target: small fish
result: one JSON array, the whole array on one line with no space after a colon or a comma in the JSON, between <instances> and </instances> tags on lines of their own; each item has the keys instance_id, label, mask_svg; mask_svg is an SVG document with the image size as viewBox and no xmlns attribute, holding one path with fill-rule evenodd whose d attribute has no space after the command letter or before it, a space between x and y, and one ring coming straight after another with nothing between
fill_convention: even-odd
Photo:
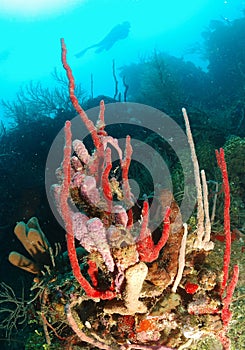
<instances>
[{"instance_id":1,"label":"small fish","mask_svg":"<svg viewBox=\"0 0 245 350\"><path fill-rule=\"evenodd\" d=\"M124 39L128 36L130 28L130 22L126 21L113 27L111 31L106 35L104 39L103 39L99 42L86 48L75 55L78 58L82 57L88 50L97 47L96 53L99 53L104 50L108 51L117 41Z\"/></svg>"}]
</instances>

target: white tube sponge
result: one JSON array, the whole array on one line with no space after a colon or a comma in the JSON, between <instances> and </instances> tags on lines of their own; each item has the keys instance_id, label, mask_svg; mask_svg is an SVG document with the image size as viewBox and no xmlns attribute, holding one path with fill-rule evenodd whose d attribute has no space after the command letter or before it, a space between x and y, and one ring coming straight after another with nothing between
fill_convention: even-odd
<instances>
[{"instance_id":1,"label":"white tube sponge","mask_svg":"<svg viewBox=\"0 0 245 350\"><path fill-rule=\"evenodd\" d=\"M145 279L148 272L148 268L146 264L144 262L140 262L136 264L135 265L128 268L125 273L126 282L126 286L124 294L124 302L129 314L139 313L143 313L147 312L147 308L146 307L142 302L138 300L139 298L140 293L142 289L143 283Z\"/></svg>"},{"instance_id":2,"label":"white tube sponge","mask_svg":"<svg viewBox=\"0 0 245 350\"><path fill-rule=\"evenodd\" d=\"M187 236L188 232L188 228L186 223L183 224L184 228L184 233L182 239L181 245L179 253L179 257L178 261L179 263L177 275L172 288L173 293L176 293L177 288L182 278L183 273L185 265L185 255Z\"/></svg>"},{"instance_id":3,"label":"white tube sponge","mask_svg":"<svg viewBox=\"0 0 245 350\"><path fill-rule=\"evenodd\" d=\"M200 175L199 165L198 160L196 154L194 142L191 130L187 113L185 108L182 108L182 111L185 123L187 137L190 148L194 171L195 180L195 184L197 192L197 228L196 232L197 236L194 246L195 248L202 249L202 241L204 233L204 215L203 204L202 189Z\"/></svg>"},{"instance_id":4,"label":"white tube sponge","mask_svg":"<svg viewBox=\"0 0 245 350\"><path fill-rule=\"evenodd\" d=\"M208 192L208 190L205 172L204 170L201 170L202 185L203 191L203 200L205 219L205 227L204 232L205 232L203 240L203 247L205 251L211 250L214 248L214 244L211 240L210 242L211 229L211 225L209 211Z\"/></svg>"},{"instance_id":5,"label":"white tube sponge","mask_svg":"<svg viewBox=\"0 0 245 350\"><path fill-rule=\"evenodd\" d=\"M148 272L148 267L144 262L140 262L128 268L125 273L126 284L125 289L123 293L123 301L117 301L111 300L113 301L108 302L104 309L104 312L110 314L117 313L123 315L133 315L137 313L147 313L147 307L143 302L139 301L139 297L142 289L143 283L145 279Z\"/></svg>"}]
</instances>

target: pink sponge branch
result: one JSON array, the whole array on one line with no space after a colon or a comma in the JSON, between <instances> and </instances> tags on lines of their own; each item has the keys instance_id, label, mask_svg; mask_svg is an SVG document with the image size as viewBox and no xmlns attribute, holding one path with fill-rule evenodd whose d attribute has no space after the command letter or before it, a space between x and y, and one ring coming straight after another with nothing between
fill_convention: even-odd
<instances>
[{"instance_id":1,"label":"pink sponge branch","mask_svg":"<svg viewBox=\"0 0 245 350\"><path fill-rule=\"evenodd\" d=\"M226 161L225 163L224 149L220 148L220 151L216 150L216 156L218 165L221 171L223 180L224 198L224 224L225 242L226 246L225 247L224 257L223 270L223 279L221 284L221 288L220 295L222 296L225 290L227 284L229 272L229 268L231 251L231 242L230 219L230 191Z\"/></svg>"},{"instance_id":2,"label":"pink sponge branch","mask_svg":"<svg viewBox=\"0 0 245 350\"><path fill-rule=\"evenodd\" d=\"M107 134L108 133L104 130L105 126L105 122L104 117L105 107L104 102L102 99L100 102L100 109L99 118L97 122L96 127L98 129L98 133L101 135L102 135L106 136Z\"/></svg>"},{"instance_id":3,"label":"pink sponge branch","mask_svg":"<svg viewBox=\"0 0 245 350\"><path fill-rule=\"evenodd\" d=\"M71 101L75 109L80 116L81 118L88 130L91 134L96 149L98 149L101 145L100 139L97 133L97 129L93 123L88 117L85 112L80 105L76 96L75 95L75 83L73 75L70 67L67 62L66 55L67 55L67 51L65 43L63 38L62 37L61 42L62 55L61 57L63 66L66 71L69 82L69 93Z\"/></svg>"},{"instance_id":4,"label":"pink sponge branch","mask_svg":"<svg viewBox=\"0 0 245 350\"><path fill-rule=\"evenodd\" d=\"M86 294L92 298L111 299L115 298L115 292L110 290L104 291L99 291L92 287L82 274L80 268L77 257L74 236L72 215L71 214L68 202L69 195L70 177L71 168L70 161L72 140L71 129L71 124L68 120L65 125L65 142L63 164L63 172L64 176L62 185L60 193L60 206L61 212L65 225L66 230L67 248L69 258L73 273L76 279L84 290L85 290Z\"/></svg>"},{"instance_id":5,"label":"pink sponge branch","mask_svg":"<svg viewBox=\"0 0 245 350\"><path fill-rule=\"evenodd\" d=\"M148 227L149 209L149 205L147 201L144 201L142 213L142 222L140 234L136 242L137 246L137 250L139 254L140 260L146 262L151 262L155 261L158 257L161 250L167 242L169 236L170 226L170 215L171 211L170 207L167 208L164 219L164 224L161 237L156 245L154 243L151 234L151 232Z\"/></svg>"},{"instance_id":6,"label":"pink sponge branch","mask_svg":"<svg viewBox=\"0 0 245 350\"><path fill-rule=\"evenodd\" d=\"M127 136L126 138L126 142L125 153L124 158L122 162L122 172L123 190L125 195L125 199L128 203L132 205L133 204L132 199L133 196L131 192L130 185L129 187L128 174L130 165L133 151L131 144L131 140L130 136Z\"/></svg>"},{"instance_id":7,"label":"pink sponge branch","mask_svg":"<svg viewBox=\"0 0 245 350\"><path fill-rule=\"evenodd\" d=\"M232 313L230 310L230 305L232 301L232 297L236 286L238 281L239 273L239 268L236 264L233 269L233 274L230 282L228 285L229 271L230 260L231 252L231 242L230 219L230 190L228 176L226 161L225 160L224 149L221 148L220 151L216 150L216 154L217 162L222 174L224 194L224 230L226 243L224 255L223 270L223 279L221 285L221 289L220 293L223 305L221 312L221 317L223 324L222 331L218 332L218 336L223 346L223 350L230 350L230 339L226 335L228 327L232 317Z\"/></svg>"},{"instance_id":8,"label":"pink sponge branch","mask_svg":"<svg viewBox=\"0 0 245 350\"><path fill-rule=\"evenodd\" d=\"M70 305L68 303L65 307L65 311L67 318L68 322L70 326L74 332L79 338L82 341L92 345L100 349L111 350L110 346L109 346L98 341L88 336L81 330L77 324L75 319L72 314L72 310Z\"/></svg>"},{"instance_id":9,"label":"pink sponge branch","mask_svg":"<svg viewBox=\"0 0 245 350\"><path fill-rule=\"evenodd\" d=\"M233 274L230 282L227 286L225 299L224 297L223 300L223 306L221 315L222 317L223 325L225 329L227 328L232 317L232 313L229 309L230 305L232 301L232 297L236 286L238 281L239 273L239 269L238 265L235 265L233 269Z\"/></svg>"},{"instance_id":10,"label":"pink sponge branch","mask_svg":"<svg viewBox=\"0 0 245 350\"><path fill-rule=\"evenodd\" d=\"M104 196L105 199L107 203L107 208L108 212L111 212L112 208L112 203L113 197L109 179L110 172L112 168L111 155L111 150L112 149L108 148L106 150L104 162L105 163L104 168L101 179Z\"/></svg>"}]
</instances>

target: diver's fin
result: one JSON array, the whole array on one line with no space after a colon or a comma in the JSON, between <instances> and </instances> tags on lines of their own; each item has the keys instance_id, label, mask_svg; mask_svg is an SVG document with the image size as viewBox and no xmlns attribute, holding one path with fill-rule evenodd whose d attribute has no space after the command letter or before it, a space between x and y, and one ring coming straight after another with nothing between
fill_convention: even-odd
<instances>
[{"instance_id":1,"label":"diver's fin","mask_svg":"<svg viewBox=\"0 0 245 350\"><path fill-rule=\"evenodd\" d=\"M81 51L76 54L75 53L75 57L80 58L81 57L90 49L98 46L98 44L93 44L95 45L92 45Z\"/></svg>"},{"instance_id":2,"label":"diver's fin","mask_svg":"<svg viewBox=\"0 0 245 350\"><path fill-rule=\"evenodd\" d=\"M95 50L95 53L99 53L103 51L104 49L104 47L103 46L99 46L98 49Z\"/></svg>"},{"instance_id":3,"label":"diver's fin","mask_svg":"<svg viewBox=\"0 0 245 350\"><path fill-rule=\"evenodd\" d=\"M78 58L79 58L83 56L86 52L88 49L88 48L85 49L74 55Z\"/></svg>"}]
</instances>

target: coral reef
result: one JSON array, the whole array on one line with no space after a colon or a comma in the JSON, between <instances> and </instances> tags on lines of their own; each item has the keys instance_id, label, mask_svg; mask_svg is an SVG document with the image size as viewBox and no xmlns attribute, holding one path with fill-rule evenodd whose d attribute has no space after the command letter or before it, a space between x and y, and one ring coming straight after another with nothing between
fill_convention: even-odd
<instances>
[{"instance_id":1,"label":"coral reef","mask_svg":"<svg viewBox=\"0 0 245 350\"><path fill-rule=\"evenodd\" d=\"M231 192L234 197L241 197L241 202L245 195L245 188L244 171L243 171L245 164L245 138L240 137L232 135L226 142L224 146L225 153L227 156L227 165L230 176L231 188Z\"/></svg>"},{"instance_id":2,"label":"coral reef","mask_svg":"<svg viewBox=\"0 0 245 350\"><path fill-rule=\"evenodd\" d=\"M98 123L94 125L80 106L74 92L74 79L70 68L66 60L66 47L62 39L62 62L68 76L70 97L74 107L89 131L94 143L94 152L90 154L81 140L72 141L71 122L67 121L65 125L65 145L62 165L56 172L58 183L52 187L56 205L65 225L66 230L67 252L54 254L36 219L32 219L26 224L18 223L15 229L16 234L32 257L34 262L12 252L9 257L10 261L21 268L29 268L30 272L37 274L32 291L34 292L33 303L39 298L39 309L46 342L50 346L57 342L62 347L88 349L146 349L158 350L183 349L206 338L217 338L219 348L227 350L231 347L227 332L232 315L230 308L232 297L238 278L239 268L235 265L230 279L229 272L231 249L230 216L230 199L228 178L223 148L215 154L222 174L224 193L224 230L226 246L224 254L223 269L215 264L212 257L215 247L210 238L211 230L209 216L205 174L202 170L202 182L187 114L184 108L183 113L194 166L197 191L197 228L193 232L187 224L182 222L180 210L171 193L162 188L159 204L162 215L162 224L157 228L158 240L154 237L149 224L149 204L146 198L142 204L135 203L129 184L128 175L133 149L127 136L124 154L116 139L106 133L104 117L105 107L101 100ZM118 153L121 178L115 178L111 156L112 150ZM141 205L141 219L135 218L135 210ZM49 261L42 262L43 253ZM75 242L80 243L77 248Z\"/></svg>"}]
</instances>

